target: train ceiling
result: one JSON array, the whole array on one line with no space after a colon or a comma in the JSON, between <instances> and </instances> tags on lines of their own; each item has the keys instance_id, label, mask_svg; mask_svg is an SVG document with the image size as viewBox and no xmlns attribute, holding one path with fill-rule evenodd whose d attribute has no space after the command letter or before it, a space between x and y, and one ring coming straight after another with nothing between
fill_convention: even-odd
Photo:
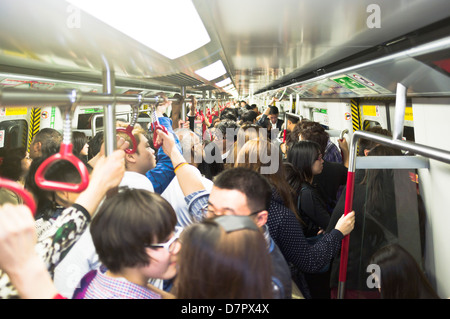
<instances>
[{"instance_id":1,"label":"train ceiling","mask_svg":"<svg viewBox=\"0 0 450 319\"><path fill-rule=\"evenodd\" d=\"M225 95L236 94L243 99L256 94L282 97L297 93L302 98L328 97L333 98L365 96L395 95L396 82L403 82L408 88L408 94L421 96L448 95L450 91L449 66L450 4L448 0L236 0L195 0L188 2L195 10L207 31L207 40L192 51L187 51L178 56L167 57L162 50L174 44L180 47L197 39L200 35L191 39L181 33L196 20L181 5L186 0L131 0L87 1L88 7L82 10L77 9L72 0L1 0L0 8L0 87L29 87L37 89L75 88L102 92L102 75L107 64L114 72L119 94L132 90L150 94L161 90L177 92L183 85L188 93ZM100 2L103 13L111 11L116 2L121 4L119 19L126 26L132 24L125 19L129 13L137 26L147 34L162 36L145 44L102 21L91 12L93 2ZM199 71L220 61L223 71L212 78ZM164 34L171 24L176 26L175 33ZM175 16L181 10L181 16Z\"/></svg>"}]
</instances>

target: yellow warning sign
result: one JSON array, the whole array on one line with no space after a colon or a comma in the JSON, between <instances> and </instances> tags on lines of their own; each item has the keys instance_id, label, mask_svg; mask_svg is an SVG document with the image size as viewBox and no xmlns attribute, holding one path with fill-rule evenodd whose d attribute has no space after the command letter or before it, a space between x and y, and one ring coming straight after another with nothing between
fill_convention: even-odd
<instances>
[{"instance_id":1,"label":"yellow warning sign","mask_svg":"<svg viewBox=\"0 0 450 319\"><path fill-rule=\"evenodd\" d=\"M377 116L379 115L378 106L376 105L363 105L363 114L366 116Z\"/></svg>"},{"instance_id":2,"label":"yellow warning sign","mask_svg":"<svg viewBox=\"0 0 450 319\"><path fill-rule=\"evenodd\" d=\"M5 116L16 115L26 115L27 113L28 108L26 107L15 107L11 108L6 108Z\"/></svg>"},{"instance_id":3,"label":"yellow warning sign","mask_svg":"<svg viewBox=\"0 0 450 319\"><path fill-rule=\"evenodd\" d=\"M407 121L413 121L413 112L412 107L406 107L405 110L405 118L403 118Z\"/></svg>"}]
</instances>

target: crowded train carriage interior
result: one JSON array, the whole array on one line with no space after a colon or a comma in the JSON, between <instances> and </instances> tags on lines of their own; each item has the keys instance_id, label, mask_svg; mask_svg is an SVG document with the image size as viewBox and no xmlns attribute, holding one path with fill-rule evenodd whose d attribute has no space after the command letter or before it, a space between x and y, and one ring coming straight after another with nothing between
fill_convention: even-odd
<instances>
[{"instance_id":1,"label":"crowded train carriage interior","mask_svg":"<svg viewBox=\"0 0 450 319\"><path fill-rule=\"evenodd\" d=\"M149 184L148 194L134 193L129 196L159 202L162 198L172 205L179 226L187 230L179 253L179 268L190 266L187 242L199 222L208 227L222 227L229 236L252 228L247 224L228 219L209 224L198 214L218 211L219 183L230 177L223 173L241 166L254 170L253 159L260 164L258 171L279 195L282 209L273 212L275 197L272 193L264 230L281 253L288 286L272 283L271 297L293 299L414 298L450 298L449 248L450 202L450 145L448 120L450 116L450 4L449 0L257 0L173 0L155 1L37 0L1 0L0 7L0 113L0 184L2 212L7 217L6 203L28 206L35 214L38 247L47 258L54 251L46 244L61 215L86 194L97 168L99 153L111 159L118 148L125 149L125 172L142 170L125 186ZM43 259L58 297L69 298L76 296L110 298L91 283L115 269L111 263L104 274L99 271L108 260L95 233L86 239L86 225L58 258ZM71 253L87 239L101 260L98 273L83 293L63 284ZM194 166L204 191L211 200L193 214L184 201L183 174ZM150 296L197 296L194 291L183 291L184 273L180 269L175 277L148 278L157 289ZM0 286L1 298L39 298L46 295L26 295L30 290L12 286L17 282L0 255L1 276L10 275L13 285ZM147 163L138 166L131 160L143 139L149 143L143 149L152 148ZM169 241L166 250L174 255L173 240L161 231L156 243L145 243L151 247ZM99 227L110 203L95 208L92 223ZM401 249L410 259L383 258L390 252L384 248ZM262 140L270 144L269 164L250 151L267 149ZM185 160L166 154L173 140ZM293 216L290 227L282 230L282 211ZM199 298L239 298L232 294L218 295L213 291ZM354 224L347 235L343 227L342 215ZM48 141L57 142L56 149L37 149ZM409 278L417 278L417 288L397 274L406 273ZM78 283L95 269L87 269L76 277ZM249 127L259 133L240 138ZM164 166L170 169L162 174L150 173ZM265 298L269 295L255 295L249 290L248 298ZM16 163L23 162L18 174L12 174ZM311 249L318 260L305 260ZM7 251L5 241L0 237L0 250ZM120 130L129 147L116 137ZM306 159L312 151L316 155L308 165ZM39 135L48 131L59 132L55 135ZM325 241L335 243L322 250ZM67 173L74 169L78 179ZM126 198L114 205L129 203ZM63 161L73 165L64 168Z\"/></svg>"}]
</instances>

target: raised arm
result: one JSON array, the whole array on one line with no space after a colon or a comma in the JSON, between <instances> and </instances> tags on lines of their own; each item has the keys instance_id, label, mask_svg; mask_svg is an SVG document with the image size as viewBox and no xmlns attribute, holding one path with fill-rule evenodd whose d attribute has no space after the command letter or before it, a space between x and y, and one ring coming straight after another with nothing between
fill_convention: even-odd
<instances>
[{"instance_id":1,"label":"raised arm","mask_svg":"<svg viewBox=\"0 0 450 319\"><path fill-rule=\"evenodd\" d=\"M196 172L197 172L195 167L187 163L184 157L176 146L174 138L171 134L166 134L159 130L157 131L158 137L158 141L162 142L162 146L164 153L168 155L172 162L174 169L176 175L179 183L184 195L186 196L195 192L206 189L205 188L200 178Z\"/></svg>"}]
</instances>

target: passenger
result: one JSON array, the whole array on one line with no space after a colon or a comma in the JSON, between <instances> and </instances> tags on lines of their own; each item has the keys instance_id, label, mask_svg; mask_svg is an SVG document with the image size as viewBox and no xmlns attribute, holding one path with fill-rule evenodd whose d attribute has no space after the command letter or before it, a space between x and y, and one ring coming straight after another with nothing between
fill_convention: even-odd
<instances>
[{"instance_id":1,"label":"passenger","mask_svg":"<svg viewBox=\"0 0 450 319\"><path fill-rule=\"evenodd\" d=\"M171 279L176 275L176 256L180 247L176 240L180 232L174 232L177 220L175 213L169 203L159 195L145 190L131 189L125 189L106 199L91 222L90 230L96 250L102 265L99 269L93 270L84 276L80 284L80 288L75 291L73 299L160 299L170 295L148 283L150 278Z\"/></svg>"},{"instance_id":2,"label":"passenger","mask_svg":"<svg viewBox=\"0 0 450 319\"><path fill-rule=\"evenodd\" d=\"M270 257L267 250L267 243L263 235L250 216L220 216L190 226L182 234L182 247L178 256L179 271L175 280L174 291L177 298L184 299L266 299L274 297L271 277L272 273ZM201 275L193 275L193 271Z\"/></svg>"},{"instance_id":3,"label":"passenger","mask_svg":"<svg viewBox=\"0 0 450 319\"><path fill-rule=\"evenodd\" d=\"M187 163L197 168L196 173L201 180L205 188L210 191L212 187L213 183L210 179L204 177L198 169L200 162L204 162L203 149L202 144L199 137L194 132L184 129L182 129L177 132L183 152L183 156ZM178 226L185 227L193 223L193 222L189 214L188 207L184 199L184 196L177 177L176 175L161 196L170 203L176 213L178 222L177 223Z\"/></svg>"},{"instance_id":4,"label":"passenger","mask_svg":"<svg viewBox=\"0 0 450 319\"><path fill-rule=\"evenodd\" d=\"M63 138L62 134L56 130L51 128L44 128L38 132L33 138L29 150L31 159L35 160L33 159L40 157L48 157L59 152L60 146L62 142Z\"/></svg>"},{"instance_id":5,"label":"passenger","mask_svg":"<svg viewBox=\"0 0 450 319\"><path fill-rule=\"evenodd\" d=\"M34 219L29 208L24 205L18 205L6 204L0 207L0 275L2 279L0 286L0 298L7 298L38 299L51 299L58 295L58 292L54 285L50 275L44 262L36 252L36 232L34 224Z\"/></svg>"},{"instance_id":6,"label":"passenger","mask_svg":"<svg viewBox=\"0 0 450 319\"><path fill-rule=\"evenodd\" d=\"M221 120L215 128L215 138L214 143L216 143L221 151L221 158L225 161L232 148L233 144L236 143L238 126L236 122L231 120Z\"/></svg>"},{"instance_id":7,"label":"passenger","mask_svg":"<svg viewBox=\"0 0 450 319\"><path fill-rule=\"evenodd\" d=\"M35 174L30 169L30 173L27 179L27 187L35 196L38 202L38 209L35 216L36 220L36 226L38 238L47 231L47 230L58 218L65 209L73 205L80 194L81 193L56 190L43 190L36 185L35 180ZM67 161L61 160L49 166L44 176L46 180L72 184L79 184L81 180L80 174L73 164ZM36 163L41 164L40 158L33 161L32 166L35 166ZM87 169L90 174L92 172L92 168L88 167Z\"/></svg>"},{"instance_id":8,"label":"passenger","mask_svg":"<svg viewBox=\"0 0 450 319\"><path fill-rule=\"evenodd\" d=\"M88 161L89 161L97 155L100 151L102 145L104 141L104 131L99 131L89 140L88 145L89 145L88 152Z\"/></svg>"},{"instance_id":9,"label":"passenger","mask_svg":"<svg viewBox=\"0 0 450 319\"><path fill-rule=\"evenodd\" d=\"M261 117L256 123L257 124L263 127L267 127L270 129L279 129L277 130L281 132L284 121L278 118L279 114L279 110L276 106L272 105L272 106L267 107Z\"/></svg>"},{"instance_id":10,"label":"passenger","mask_svg":"<svg viewBox=\"0 0 450 319\"><path fill-rule=\"evenodd\" d=\"M146 175L150 180L156 193L161 194L169 184L175 175L173 167L169 157L165 154L161 148L159 148L156 154L157 167L147 172ZM157 93L164 100L158 102L155 104L156 110L156 115L158 118L159 124L165 127L169 133L173 135L178 148L181 153L181 146L179 145L179 141L174 132L171 118L164 115L168 107L172 105L172 114L177 124L180 117L176 118L176 114L180 114L182 105L182 99L180 95L176 93L175 97L179 100L172 103L163 92Z\"/></svg>"},{"instance_id":11,"label":"passenger","mask_svg":"<svg viewBox=\"0 0 450 319\"><path fill-rule=\"evenodd\" d=\"M237 115L235 109L227 107L223 110L222 111L219 116L220 121L225 120L230 120L235 122L238 120Z\"/></svg>"},{"instance_id":12,"label":"passenger","mask_svg":"<svg viewBox=\"0 0 450 319\"><path fill-rule=\"evenodd\" d=\"M317 237L319 233L327 228L330 218L325 202L316 188L313 183L314 176L321 173L323 168L323 162L322 155L320 151L320 147L317 143L310 141L300 141L293 144L288 153L288 161L292 163L299 171L301 179L300 178L301 187L299 193L297 208L302 219L307 225L304 233L307 238Z\"/></svg>"},{"instance_id":13,"label":"passenger","mask_svg":"<svg viewBox=\"0 0 450 319\"><path fill-rule=\"evenodd\" d=\"M368 275L366 271L371 255L383 246L397 240L396 197L394 188L393 173L392 169L367 169L361 182L354 184L353 209L361 213L356 215L355 228L350 237L348 258L346 290L347 298L379 298L379 292L366 284ZM339 270L340 266L340 256L337 256L331 265L331 280L332 298L336 297ZM344 212L345 202L345 196L341 196L332 214L327 231L333 228L337 219ZM370 151L369 156L377 156L398 155L400 151L381 145Z\"/></svg>"},{"instance_id":14,"label":"passenger","mask_svg":"<svg viewBox=\"0 0 450 319\"><path fill-rule=\"evenodd\" d=\"M409 252L398 244L392 244L381 248L372 256L370 263L379 267L379 273L380 277L374 278L378 283L381 299L440 299L440 298L430 283L417 262Z\"/></svg>"},{"instance_id":15,"label":"passenger","mask_svg":"<svg viewBox=\"0 0 450 319\"><path fill-rule=\"evenodd\" d=\"M326 203L328 212L331 214L342 192L343 187L347 181L348 163L349 155L347 142L344 137L343 141L339 141L340 146L343 151L344 157L344 164L332 162L328 161L324 155L324 160L322 173L314 176L313 183L317 184L317 185L322 197ZM296 125L292 133L293 134L292 141L305 140L314 141L320 145L321 153L324 154L329 140L328 134L320 124L316 122L307 121L303 121Z\"/></svg>"},{"instance_id":16,"label":"passenger","mask_svg":"<svg viewBox=\"0 0 450 319\"><path fill-rule=\"evenodd\" d=\"M269 182L258 172L242 168L227 169L216 177L212 191L208 194L199 180L194 178L189 165L180 165L177 174L179 178L181 187L188 203L191 216L198 221L203 218L203 208L209 204L209 208L213 208L216 212L239 215L249 215L253 212L261 211L252 215L258 226L265 228L265 235L274 250L270 251L274 263L275 277L280 279L285 290L284 295L286 299L292 294L285 289L290 282L290 272L286 268L286 260L305 271L313 272L318 271L332 259L340 249L341 239L353 229L354 213L349 213L346 217L342 217L334 230L324 236L324 238L313 246L309 245L304 238L303 230L294 213L286 208L280 210L279 216L275 216L268 213L271 205L271 187ZM162 133L157 136L164 140L163 146L171 156L174 166L184 162L182 155L174 151L174 143L167 134ZM304 296L308 298L308 290L303 287L299 287ZM277 238L279 244L272 237L272 231ZM280 245L283 245L284 254L279 251L282 249Z\"/></svg>"},{"instance_id":17,"label":"passenger","mask_svg":"<svg viewBox=\"0 0 450 319\"><path fill-rule=\"evenodd\" d=\"M72 153L79 158L87 165L89 149L88 139L84 132L79 131L75 131L73 132L72 133L72 142L73 148Z\"/></svg>"},{"instance_id":18,"label":"passenger","mask_svg":"<svg viewBox=\"0 0 450 319\"><path fill-rule=\"evenodd\" d=\"M286 116L287 122L286 129L288 132L292 132L295 126L299 121L300 123L300 117L291 115L292 114L287 114Z\"/></svg>"},{"instance_id":19,"label":"passenger","mask_svg":"<svg viewBox=\"0 0 450 319\"><path fill-rule=\"evenodd\" d=\"M367 156L371 149L378 145L380 145L379 144L373 141L362 138L361 137L358 141L358 156ZM390 137L392 137L392 133L388 130L387 129L383 129L381 126L377 125L369 128L364 131L384 135Z\"/></svg>"},{"instance_id":20,"label":"passenger","mask_svg":"<svg viewBox=\"0 0 450 319\"><path fill-rule=\"evenodd\" d=\"M97 269L100 265L99 258L92 240L91 234L88 230L81 237L64 259L56 268L54 278L55 284L59 292L67 298L72 297L74 290L79 283L82 277L90 271ZM153 149L150 147L150 143L146 137L146 132L140 125L136 124L132 132L137 142L137 148L135 153L125 155L125 170L124 175L118 187L126 187L134 189L141 189L153 192L153 186L145 174L149 170L155 168L156 162ZM132 141L128 134L118 131L117 136L132 145ZM150 283L159 288L163 288L163 282L160 280L154 280ZM117 124L127 128L129 124Z\"/></svg>"},{"instance_id":21,"label":"passenger","mask_svg":"<svg viewBox=\"0 0 450 319\"><path fill-rule=\"evenodd\" d=\"M234 167L234 166L237 161L237 155L244 144L250 140L261 138L267 138L267 130L258 125L254 124L250 124L246 123L248 124L244 124L238 128L236 141L232 147L230 152L226 160L225 168L230 168Z\"/></svg>"},{"instance_id":22,"label":"passenger","mask_svg":"<svg viewBox=\"0 0 450 319\"><path fill-rule=\"evenodd\" d=\"M338 252L340 248L342 238L353 229L354 215L349 215L340 219L342 224L336 227L336 230L331 230L320 239L315 245L311 246L305 238L303 227L297 217L295 204L291 201L290 188L285 181L284 173L279 167L283 168L280 155L272 152L277 149L270 142L258 141L253 140L246 143L238 155L237 166L243 166L264 174L263 170L268 164L264 165L263 156L269 156L273 162L270 165L276 164L267 175L268 179L271 180L272 192L267 223L269 228L269 232L271 236L280 249L287 262L290 264L292 276L298 287L306 298L311 298L310 292L304 278L303 272L310 273L316 273L322 270L327 265ZM272 153L268 153L270 148Z\"/></svg>"},{"instance_id":23,"label":"passenger","mask_svg":"<svg viewBox=\"0 0 450 319\"><path fill-rule=\"evenodd\" d=\"M75 203L70 207L65 209L59 217L45 233L45 235L40 237L35 247L35 250L42 261L44 261L46 268L52 277L55 268L73 246L87 227L91 217L95 212L99 204L110 190L117 187L124 174L124 166L123 161L125 152L122 150L127 148L129 144L120 139L117 144L119 149L115 151L107 157L103 157L99 159L92 173L88 187L79 195ZM6 273L0 271L0 298L18 298L18 291L13 287Z\"/></svg>"},{"instance_id":24,"label":"passenger","mask_svg":"<svg viewBox=\"0 0 450 319\"><path fill-rule=\"evenodd\" d=\"M163 142L162 146L171 157L173 163L177 168L176 173L193 221L200 222L206 217L215 217L213 213L230 215L250 216L262 230L266 239L269 252L272 260L274 283L279 292L279 298L291 298L292 292L292 286L289 268L279 249L270 236L266 225L267 219L267 207L270 196L270 184L263 176L253 171L242 168L224 170L223 172L216 176L211 193L207 191L194 171L194 167L186 163L181 153L176 151L173 139L168 135L160 132L157 138ZM206 213L206 208L210 209L210 214Z\"/></svg>"},{"instance_id":25,"label":"passenger","mask_svg":"<svg viewBox=\"0 0 450 319\"><path fill-rule=\"evenodd\" d=\"M241 125L246 124L255 124L256 122L257 113L254 111L245 111L247 112L243 113L240 119Z\"/></svg>"},{"instance_id":26,"label":"passenger","mask_svg":"<svg viewBox=\"0 0 450 319\"><path fill-rule=\"evenodd\" d=\"M20 184L20 185L24 185L26 176L30 166L31 160L28 153L24 147L18 147L20 148L6 149L4 155L1 159L0 164L0 177L8 179L16 182ZM23 202L21 197L15 193L5 188L0 188L0 205L7 203L16 204L20 204Z\"/></svg>"}]
</instances>

